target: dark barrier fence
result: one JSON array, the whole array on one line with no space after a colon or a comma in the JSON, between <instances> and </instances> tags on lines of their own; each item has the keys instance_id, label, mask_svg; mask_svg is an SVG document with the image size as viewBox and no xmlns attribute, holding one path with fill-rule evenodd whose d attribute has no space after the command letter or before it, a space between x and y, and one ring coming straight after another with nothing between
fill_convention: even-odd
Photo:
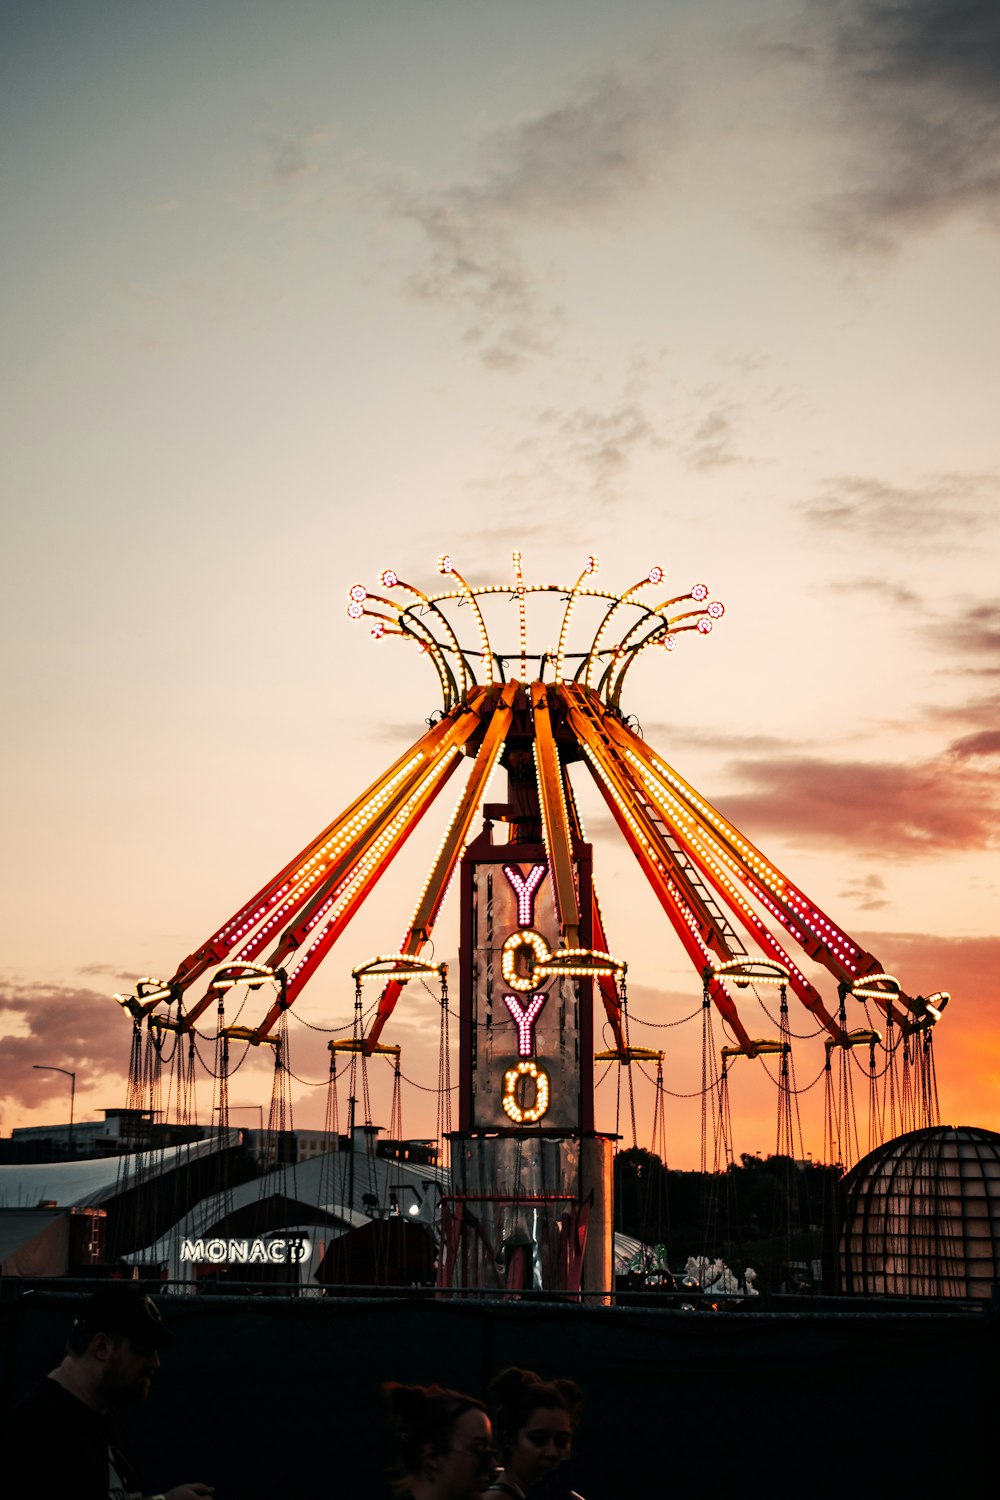
<instances>
[{"instance_id":1,"label":"dark barrier fence","mask_svg":"<svg viewBox=\"0 0 1000 1500\"><path fill-rule=\"evenodd\" d=\"M423 1299L231 1297L165 1297L160 1306L178 1339L165 1353L150 1402L124 1415L129 1448L148 1494L192 1478L216 1483L218 1500L285 1500L299 1495L360 1500L385 1496L389 1446L378 1390L381 1381L436 1382L482 1396L492 1375L510 1363L576 1379L587 1395L574 1464L575 1484L589 1500L630 1500L672 1492L792 1497L924 1494L932 1482L966 1494L992 1470L1000 1348L1000 1321L988 1311L888 1310L711 1313L525 1303L468 1303ZM0 1299L0 1396L5 1407L58 1362L76 1299L64 1291Z\"/></svg>"}]
</instances>

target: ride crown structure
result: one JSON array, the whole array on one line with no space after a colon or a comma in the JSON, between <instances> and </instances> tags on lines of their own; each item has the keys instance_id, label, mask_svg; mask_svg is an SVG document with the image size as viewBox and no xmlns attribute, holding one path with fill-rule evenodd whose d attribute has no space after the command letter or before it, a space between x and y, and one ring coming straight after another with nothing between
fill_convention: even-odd
<instances>
[{"instance_id":1,"label":"ride crown structure","mask_svg":"<svg viewBox=\"0 0 1000 1500\"><path fill-rule=\"evenodd\" d=\"M741 1020L733 990L745 982L785 976L790 989L840 1046L846 1030L759 913L763 913L808 957L828 970L843 995L869 1000L900 1026L926 1030L939 1019L948 995L912 996L638 734L619 709L624 679L640 656L653 649L671 652L684 632L707 635L725 611L700 582L651 605L646 597L664 581L663 568L654 567L621 594L598 587L593 556L573 585L525 583L519 553L514 554L514 583L470 587L447 554L437 564L452 586L427 594L389 569L382 574L383 595L356 584L350 591L349 617L373 620L373 637L401 636L430 659L439 678L444 705L434 724L307 846L182 962L167 982L144 978L120 1002L134 1017L177 1002L181 1030L191 1029L221 992L238 984L279 993L252 1033L263 1041L295 1000L466 757L473 765L398 951L387 963L387 982L365 1047L375 1046L415 960L428 942L490 778L509 738L523 740L529 723L545 846L552 870L564 964L578 945L581 917L570 869L571 830L580 824L566 766L583 761L692 962L708 979L709 993L744 1052L753 1057L756 1046ZM527 603L546 592L565 600L557 647L540 655L528 652ZM498 654L487 634L480 601L499 594L516 602L520 645L514 654ZM582 599L599 599L606 607L586 651L569 652L570 627ZM446 608L467 605L478 640L461 646ZM606 982L601 989L620 1046L614 986ZM194 985L209 974L208 986L192 1006L179 1005ZM596 941L603 947L603 924L597 911Z\"/></svg>"},{"instance_id":2,"label":"ride crown structure","mask_svg":"<svg viewBox=\"0 0 1000 1500\"><path fill-rule=\"evenodd\" d=\"M789 992L826 1037L826 1069L858 1048L868 1053L871 1079L879 1050L890 1078L900 1056L921 1070L916 1086L921 1103L897 1121L904 1127L936 1123L931 1033L950 997L912 995L637 732L620 707L625 681L640 658L672 652L686 635L706 637L726 613L704 583L671 590L657 565L621 593L601 587L593 555L573 583L527 583L516 551L511 581L473 586L446 554L437 561L444 587L427 592L387 569L375 591L360 583L350 589L347 612L378 640L394 639L429 660L443 700L424 733L308 844L180 963L169 980L141 979L132 994L116 996L136 1027L193 1037L206 1011L239 986L263 1011L253 1025L219 1027L223 1042L276 1045L289 1010L463 763L469 770L398 947L353 969L356 981L376 976L383 984L368 1025L337 1046L364 1056L387 1050L382 1034L408 981L445 970L426 956L446 895L464 860L459 1124L463 1132L593 1131L593 1046L587 1000L596 982L613 1045L598 1056L610 1063L662 1059L662 1052L631 1047L623 1001L625 965L610 949L569 768L588 772L703 985L703 1006L719 1014L728 1039L711 1082L724 1085L731 1058L778 1059L788 1090ZM771 984L782 993L780 1037L752 1035L742 997ZM550 650L530 651L529 617L547 597L559 626ZM542 1043L557 1008L548 997L561 993L562 1058L554 1076ZM498 651L486 623L499 611L515 628L515 639ZM506 802L485 801L492 776L501 764L509 777ZM836 998L826 999L803 964L831 975ZM852 1026L848 1006L855 1000L864 1007L866 1025ZM558 1101L567 1088L577 1104L567 1113ZM573 1037L572 1065L565 1050L565 1034ZM849 1135L843 1121L828 1134Z\"/></svg>"}]
</instances>

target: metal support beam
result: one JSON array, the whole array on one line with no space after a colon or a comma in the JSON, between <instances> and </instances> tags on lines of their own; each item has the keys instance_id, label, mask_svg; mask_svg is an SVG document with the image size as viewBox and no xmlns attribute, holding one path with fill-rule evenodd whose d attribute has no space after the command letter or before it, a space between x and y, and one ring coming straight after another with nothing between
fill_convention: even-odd
<instances>
[{"instance_id":1,"label":"metal support beam","mask_svg":"<svg viewBox=\"0 0 1000 1500\"><path fill-rule=\"evenodd\" d=\"M472 822L481 802L510 727L513 714L513 704L521 685L517 681L504 684L486 730L468 781L453 815L433 868L426 883L405 940L400 951L403 956L415 957L428 940L466 842ZM390 980L381 995L377 1012L366 1039L366 1051L373 1047L394 1008L405 981Z\"/></svg>"},{"instance_id":2,"label":"metal support beam","mask_svg":"<svg viewBox=\"0 0 1000 1500\"><path fill-rule=\"evenodd\" d=\"M540 682L534 682L530 689L535 737L534 751L544 838L552 877L557 916L564 946L576 949L580 944L580 916L574 870L572 840L563 789L562 771L558 749L552 731L547 688Z\"/></svg>"}]
</instances>

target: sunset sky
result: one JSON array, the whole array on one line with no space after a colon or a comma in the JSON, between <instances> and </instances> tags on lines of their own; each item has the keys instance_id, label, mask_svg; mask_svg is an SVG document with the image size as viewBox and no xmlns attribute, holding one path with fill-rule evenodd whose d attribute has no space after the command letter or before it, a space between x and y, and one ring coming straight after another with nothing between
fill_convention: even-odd
<instances>
[{"instance_id":1,"label":"sunset sky","mask_svg":"<svg viewBox=\"0 0 1000 1500\"><path fill-rule=\"evenodd\" d=\"M2 9L6 508L3 943L0 952L0 1130L68 1117L67 1081L33 1063L76 1069L78 1120L123 1103L129 1027L109 995L145 974L165 976L419 734L440 700L432 669L346 619L346 589L388 567L429 588L442 549L475 581L508 580L515 545L535 581L571 582L594 551L606 586L624 589L656 562L680 591L703 579L727 607L719 628L635 669L623 705L659 750L913 993L953 992L936 1040L943 1119L1000 1129L1000 940L997 936L1000 720L998 354L1000 346L1000 9L988 0L503 0L8 0ZM634 1012L661 1025L698 1009L700 985L607 817L593 819L596 866L612 947L627 960ZM353 964L399 944L447 810L442 808L329 958L296 1007L316 1027L350 1016ZM404 1074L435 1084L437 1020L431 997L407 992L385 1039L402 1043ZM774 1100L745 1073L731 1086L738 1150L774 1150ZM633 1041L667 1047L667 1084L678 1095L698 1088L698 1037L688 1027L635 1030ZM670 1165L697 1164L697 1100L668 1103ZM292 1021L292 1071L310 1083L324 1077L324 1035ZM231 1086L234 1103L267 1102L271 1085L256 1058ZM434 1096L410 1089L403 1106L408 1134L433 1129ZM323 1089L298 1084L296 1122L322 1125ZM800 1083L822 1067L814 1041L796 1055ZM455 958L456 912L438 931L438 957ZM808 1147L819 1153L821 1112L808 1103Z\"/></svg>"}]
</instances>

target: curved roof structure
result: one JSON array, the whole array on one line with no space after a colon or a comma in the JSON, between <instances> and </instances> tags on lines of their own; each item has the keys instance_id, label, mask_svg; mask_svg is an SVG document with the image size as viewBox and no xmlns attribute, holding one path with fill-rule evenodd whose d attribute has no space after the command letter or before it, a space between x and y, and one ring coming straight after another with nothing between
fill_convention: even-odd
<instances>
[{"instance_id":1,"label":"curved roof structure","mask_svg":"<svg viewBox=\"0 0 1000 1500\"><path fill-rule=\"evenodd\" d=\"M113 1156L56 1163L0 1165L0 1208L36 1208L43 1203L62 1208L99 1207L127 1187L133 1187L145 1179L159 1176L191 1161L237 1144L240 1138L237 1131L214 1133L206 1140L127 1157Z\"/></svg>"}]
</instances>

